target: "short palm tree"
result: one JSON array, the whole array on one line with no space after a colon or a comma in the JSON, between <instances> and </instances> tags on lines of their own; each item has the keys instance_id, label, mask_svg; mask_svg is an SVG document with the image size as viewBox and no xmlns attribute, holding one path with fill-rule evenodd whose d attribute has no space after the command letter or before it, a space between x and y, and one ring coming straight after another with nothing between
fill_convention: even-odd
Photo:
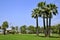
<instances>
[{"instance_id":1,"label":"short palm tree","mask_svg":"<svg viewBox=\"0 0 60 40\"><path fill-rule=\"evenodd\" d=\"M38 8L34 9L33 8L32 14L32 18L35 18L36 20L36 31L37 37L39 35L38 28L38 22L39 10Z\"/></svg>"}]
</instances>

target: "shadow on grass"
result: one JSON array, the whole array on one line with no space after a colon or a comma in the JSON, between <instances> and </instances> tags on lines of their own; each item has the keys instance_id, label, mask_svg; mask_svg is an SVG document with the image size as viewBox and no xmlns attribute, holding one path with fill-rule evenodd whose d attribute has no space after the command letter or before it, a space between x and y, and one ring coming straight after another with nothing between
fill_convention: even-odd
<instances>
[{"instance_id":1,"label":"shadow on grass","mask_svg":"<svg viewBox=\"0 0 60 40\"><path fill-rule=\"evenodd\" d=\"M37 36L40 37L46 37L44 36Z\"/></svg>"},{"instance_id":2,"label":"shadow on grass","mask_svg":"<svg viewBox=\"0 0 60 40\"><path fill-rule=\"evenodd\" d=\"M60 38L60 36L51 36L48 38ZM44 36L37 36L40 37L46 37Z\"/></svg>"},{"instance_id":3,"label":"shadow on grass","mask_svg":"<svg viewBox=\"0 0 60 40\"><path fill-rule=\"evenodd\" d=\"M60 38L59 36L50 36L50 38Z\"/></svg>"}]
</instances>

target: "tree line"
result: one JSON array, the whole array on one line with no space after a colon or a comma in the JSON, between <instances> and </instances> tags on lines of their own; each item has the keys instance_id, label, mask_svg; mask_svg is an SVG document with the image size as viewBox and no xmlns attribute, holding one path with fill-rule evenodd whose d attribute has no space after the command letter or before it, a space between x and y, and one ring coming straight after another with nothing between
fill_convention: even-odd
<instances>
[{"instance_id":1,"label":"tree line","mask_svg":"<svg viewBox=\"0 0 60 40\"><path fill-rule=\"evenodd\" d=\"M17 26L13 27L15 26L11 26L11 31L7 31L7 34L20 34L18 33L23 34L36 34L36 30L37 30L35 26L31 25L30 26L24 25L23 25L19 27ZM55 25L51 26L51 33L56 33L60 35L60 24ZM5 30L3 32L4 36L6 33L6 28L10 27L9 26L7 21L4 21L2 25L1 27L0 25L0 29L1 29ZM42 33L44 34L44 27L42 27L38 26L38 32L39 34Z\"/></svg>"}]
</instances>

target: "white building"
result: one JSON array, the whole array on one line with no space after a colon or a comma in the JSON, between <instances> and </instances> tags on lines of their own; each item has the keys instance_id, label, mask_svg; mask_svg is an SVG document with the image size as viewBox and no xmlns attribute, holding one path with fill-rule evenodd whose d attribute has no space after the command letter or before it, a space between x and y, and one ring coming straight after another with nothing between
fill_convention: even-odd
<instances>
[{"instance_id":1,"label":"white building","mask_svg":"<svg viewBox=\"0 0 60 40\"><path fill-rule=\"evenodd\" d=\"M3 34L3 30L1 28L0 30L0 34Z\"/></svg>"}]
</instances>

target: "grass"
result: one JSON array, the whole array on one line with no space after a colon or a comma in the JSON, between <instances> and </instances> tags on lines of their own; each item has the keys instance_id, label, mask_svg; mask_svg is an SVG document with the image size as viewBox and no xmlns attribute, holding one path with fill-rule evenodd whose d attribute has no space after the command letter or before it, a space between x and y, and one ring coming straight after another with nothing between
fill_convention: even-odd
<instances>
[{"instance_id":1,"label":"grass","mask_svg":"<svg viewBox=\"0 0 60 40\"><path fill-rule=\"evenodd\" d=\"M60 39L59 35L55 34L49 38L50 37L44 37L43 33L42 35L41 33L39 37L34 34L16 34L12 35L14 34L10 34L8 35L0 35L0 40L60 40Z\"/></svg>"}]
</instances>

